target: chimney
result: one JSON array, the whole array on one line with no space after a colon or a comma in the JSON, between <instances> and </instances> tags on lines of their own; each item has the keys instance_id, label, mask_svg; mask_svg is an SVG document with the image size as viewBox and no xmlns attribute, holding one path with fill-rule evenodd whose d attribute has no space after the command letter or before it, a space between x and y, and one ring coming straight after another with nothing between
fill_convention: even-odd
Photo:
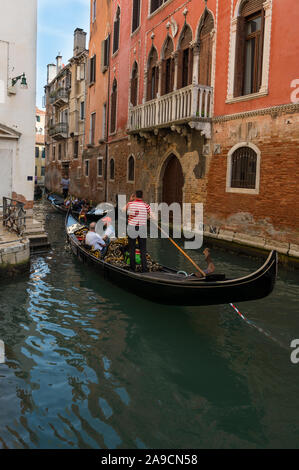
<instances>
[{"instance_id":1,"label":"chimney","mask_svg":"<svg viewBox=\"0 0 299 470\"><path fill-rule=\"evenodd\" d=\"M74 44L73 53L75 57L86 49L86 32L82 31L84 30L80 28L76 28L74 32Z\"/></svg>"},{"instance_id":2,"label":"chimney","mask_svg":"<svg viewBox=\"0 0 299 470\"><path fill-rule=\"evenodd\" d=\"M48 64L47 67L47 84L48 84L55 78L56 74L56 65L54 64Z\"/></svg>"},{"instance_id":3,"label":"chimney","mask_svg":"<svg viewBox=\"0 0 299 470\"><path fill-rule=\"evenodd\" d=\"M59 54L56 58L56 74L58 74L62 67L62 56L60 55Z\"/></svg>"}]
</instances>

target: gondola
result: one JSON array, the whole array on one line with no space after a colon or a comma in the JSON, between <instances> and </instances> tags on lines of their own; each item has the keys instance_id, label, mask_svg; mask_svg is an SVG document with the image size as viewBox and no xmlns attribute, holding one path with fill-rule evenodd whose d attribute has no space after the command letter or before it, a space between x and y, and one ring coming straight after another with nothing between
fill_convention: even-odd
<instances>
[{"instance_id":1,"label":"gondola","mask_svg":"<svg viewBox=\"0 0 299 470\"><path fill-rule=\"evenodd\" d=\"M253 273L237 279L225 279L224 275L211 274L203 278L199 278L194 274L187 275L170 268L162 267L162 271L141 273L131 271L115 266L95 257L90 251L84 248L74 233L83 227L69 212L66 218L66 233L73 253L83 262L93 265L104 278L135 294L155 302L171 305L192 306L199 306L221 304L254 300L264 298L272 292L276 281L278 260L277 253L272 251L263 265Z\"/></svg>"},{"instance_id":2,"label":"gondola","mask_svg":"<svg viewBox=\"0 0 299 470\"><path fill-rule=\"evenodd\" d=\"M53 208L57 211L65 215L68 211L68 208L64 205L64 201L63 198L57 195L53 194L48 194L47 198ZM102 213L98 214L94 214L94 209L92 209L86 214L87 220L87 222L91 223L89 222L97 221L106 215L107 215L108 211L102 211ZM79 211L74 211L73 209L73 215L78 218L79 216Z\"/></svg>"}]
</instances>

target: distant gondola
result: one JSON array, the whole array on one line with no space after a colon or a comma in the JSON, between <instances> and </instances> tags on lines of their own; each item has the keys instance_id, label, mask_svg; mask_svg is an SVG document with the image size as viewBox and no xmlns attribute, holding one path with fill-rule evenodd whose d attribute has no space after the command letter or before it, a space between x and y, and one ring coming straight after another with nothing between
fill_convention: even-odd
<instances>
[{"instance_id":1,"label":"distant gondola","mask_svg":"<svg viewBox=\"0 0 299 470\"><path fill-rule=\"evenodd\" d=\"M64 205L64 201L63 198L54 194L50 194L46 197L50 203L55 210L63 214L67 214L68 208ZM94 209L92 209L86 214L87 220L89 223L100 219L106 215L107 215L107 211L102 211L102 213L98 214L94 214ZM73 211L73 215L76 217L79 217L79 211Z\"/></svg>"},{"instance_id":2,"label":"distant gondola","mask_svg":"<svg viewBox=\"0 0 299 470\"><path fill-rule=\"evenodd\" d=\"M156 302L172 305L195 306L231 303L260 299L265 297L272 292L276 280L278 259L275 251L271 252L263 265L253 273L237 279L225 279L224 275L211 274L199 279L195 274L186 275L173 269L162 267L162 271L141 273L131 271L115 266L95 257L92 253L84 248L74 233L82 227L69 212L66 218L66 231L73 253L82 261L94 265L102 276L115 284L140 296Z\"/></svg>"}]
</instances>

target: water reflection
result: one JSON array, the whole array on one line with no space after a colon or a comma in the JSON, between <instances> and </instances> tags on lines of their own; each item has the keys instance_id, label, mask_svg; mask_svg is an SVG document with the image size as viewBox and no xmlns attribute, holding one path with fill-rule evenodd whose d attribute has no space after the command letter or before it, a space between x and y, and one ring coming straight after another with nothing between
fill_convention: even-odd
<instances>
[{"instance_id":1,"label":"water reflection","mask_svg":"<svg viewBox=\"0 0 299 470\"><path fill-rule=\"evenodd\" d=\"M0 287L1 307L0 337L6 343L7 363L0 365L0 448L174 448L298 447L298 411L296 405L298 390L297 369L289 361L289 352L243 322L228 305L196 308L167 307L149 302L115 287L96 275L94 270L80 264L64 247L63 218L49 211L47 225L53 252L34 258L29 275ZM273 295L261 301L243 303L239 306L249 319L276 336L287 347L291 338L299 337L299 322L297 314L298 274L282 274ZM220 253L215 253L220 269L238 275L252 271L259 263L255 260ZM151 252L162 262L169 260L181 269L187 269L187 265L164 240L160 249L156 242L151 245ZM195 259L200 262L201 255L197 252Z\"/></svg>"}]
</instances>

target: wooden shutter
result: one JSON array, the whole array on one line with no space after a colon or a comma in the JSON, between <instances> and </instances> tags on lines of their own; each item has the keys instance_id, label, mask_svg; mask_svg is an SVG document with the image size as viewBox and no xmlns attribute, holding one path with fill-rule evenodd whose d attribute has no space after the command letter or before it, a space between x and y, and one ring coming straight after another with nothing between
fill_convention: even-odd
<instances>
[{"instance_id":1,"label":"wooden shutter","mask_svg":"<svg viewBox=\"0 0 299 470\"><path fill-rule=\"evenodd\" d=\"M94 55L94 59L93 72L93 80L95 83L96 79L96 55Z\"/></svg>"},{"instance_id":2,"label":"wooden shutter","mask_svg":"<svg viewBox=\"0 0 299 470\"><path fill-rule=\"evenodd\" d=\"M157 96L159 84L159 67L157 66L155 66L155 96L153 98L155 99Z\"/></svg>"},{"instance_id":3,"label":"wooden shutter","mask_svg":"<svg viewBox=\"0 0 299 470\"><path fill-rule=\"evenodd\" d=\"M242 16L247 16L252 14L262 9L264 0L248 0L248 1L244 3L242 8L241 11Z\"/></svg>"},{"instance_id":4,"label":"wooden shutter","mask_svg":"<svg viewBox=\"0 0 299 470\"><path fill-rule=\"evenodd\" d=\"M101 69L102 73L105 72L106 68L105 60L106 42L104 39L102 42L101 40Z\"/></svg>"},{"instance_id":5,"label":"wooden shutter","mask_svg":"<svg viewBox=\"0 0 299 470\"><path fill-rule=\"evenodd\" d=\"M239 16L237 20L236 44L235 59L235 65L234 88L234 97L242 96L243 90L244 67L245 61L245 19L243 16Z\"/></svg>"},{"instance_id":6,"label":"wooden shutter","mask_svg":"<svg viewBox=\"0 0 299 470\"><path fill-rule=\"evenodd\" d=\"M261 29L259 49L259 54L258 73L258 84L257 82L258 87L257 92L260 89L262 81L263 59L264 33L265 13L264 9L262 9L261 22Z\"/></svg>"},{"instance_id":7,"label":"wooden shutter","mask_svg":"<svg viewBox=\"0 0 299 470\"><path fill-rule=\"evenodd\" d=\"M183 50L180 49L178 52L178 63L177 80L177 89L182 88L183 76Z\"/></svg>"},{"instance_id":8,"label":"wooden shutter","mask_svg":"<svg viewBox=\"0 0 299 470\"><path fill-rule=\"evenodd\" d=\"M116 128L116 113L117 95L117 85L115 82L113 85L113 89L111 97L111 114L110 127L110 131L111 133L115 132Z\"/></svg>"},{"instance_id":9,"label":"wooden shutter","mask_svg":"<svg viewBox=\"0 0 299 470\"><path fill-rule=\"evenodd\" d=\"M147 80L147 101L151 100L152 99L151 95L152 81L152 69L150 68L148 69Z\"/></svg>"},{"instance_id":10,"label":"wooden shutter","mask_svg":"<svg viewBox=\"0 0 299 470\"><path fill-rule=\"evenodd\" d=\"M171 93L172 92L174 88L174 78L175 66L175 62L173 58L171 58L170 71L170 85L169 89Z\"/></svg>"},{"instance_id":11,"label":"wooden shutter","mask_svg":"<svg viewBox=\"0 0 299 470\"><path fill-rule=\"evenodd\" d=\"M164 95L166 92L167 88L166 79L167 79L166 74L167 60L165 59L162 60L162 64L161 71L162 69L161 84L161 95Z\"/></svg>"},{"instance_id":12,"label":"wooden shutter","mask_svg":"<svg viewBox=\"0 0 299 470\"><path fill-rule=\"evenodd\" d=\"M139 27L140 13L140 0L133 0L133 9L132 28L132 32L133 32Z\"/></svg>"},{"instance_id":13,"label":"wooden shutter","mask_svg":"<svg viewBox=\"0 0 299 470\"><path fill-rule=\"evenodd\" d=\"M210 33L201 38L200 43L199 69L199 84L209 86L211 85L211 59L212 51Z\"/></svg>"},{"instance_id":14,"label":"wooden shutter","mask_svg":"<svg viewBox=\"0 0 299 470\"><path fill-rule=\"evenodd\" d=\"M189 48L188 66L188 85L192 84L193 68L193 49Z\"/></svg>"}]
</instances>

